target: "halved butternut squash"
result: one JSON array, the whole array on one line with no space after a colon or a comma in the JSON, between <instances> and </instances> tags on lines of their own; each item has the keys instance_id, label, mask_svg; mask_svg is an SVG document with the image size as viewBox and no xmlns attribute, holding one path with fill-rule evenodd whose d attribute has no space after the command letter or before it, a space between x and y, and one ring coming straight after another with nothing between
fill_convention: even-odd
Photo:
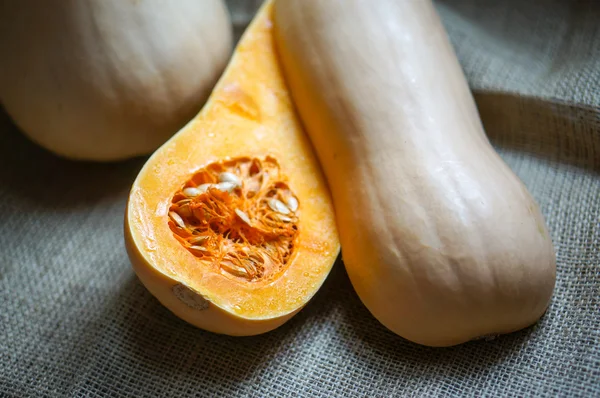
<instances>
[{"instance_id":1,"label":"halved butternut squash","mask_svg":"<svg viewBox=\"0 0 600 398\"><path fill-rule=\"evenodd\" d=\"M136 273L147 288L162 304L185 321L209 331L233 335L254 335L276 328L300 310L321 286L339 253L339 243L330 195L309 141L298 120L281 74L273 43L270 2L266 2L244 34L225 72L202 111L185 127L152 155L133 184L125 216L125 237L127 250Z\"/></svg>"}]
</instances>

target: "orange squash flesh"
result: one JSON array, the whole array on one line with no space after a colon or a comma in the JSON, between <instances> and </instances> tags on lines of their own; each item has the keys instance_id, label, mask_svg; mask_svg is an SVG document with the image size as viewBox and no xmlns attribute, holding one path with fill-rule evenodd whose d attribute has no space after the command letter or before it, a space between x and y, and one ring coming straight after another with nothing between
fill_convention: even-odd
<instances>
[{"instance_id":1,"label":"orange squash flesh","mask_svg":"<svg viewBox=\"0 0 600 398\"><path fill-rule=\"evenodd\" d=\"M232 335L254 335L274 329L298 312L318 290L328 274L340 250L333 209L327 186L309 141L298 120L281 73L273 41L271 16L272 4L267 0L242 38L227 68L202 111L148 159L133 185L125 214L125 242L134 269L141 281L158 300L176 315L194 325L210 331ZM215 187L222 172L235 174L242 183L228 190ZM257 162L274 175L261 175L251 162ZM192 189L194 195L183 194L186 187ZM213 184L209 188L201 189L207 181ZM283 211L276 206L287 203ZM205 244L198 250L192 247Z\"/></svg>"}]
</instances>

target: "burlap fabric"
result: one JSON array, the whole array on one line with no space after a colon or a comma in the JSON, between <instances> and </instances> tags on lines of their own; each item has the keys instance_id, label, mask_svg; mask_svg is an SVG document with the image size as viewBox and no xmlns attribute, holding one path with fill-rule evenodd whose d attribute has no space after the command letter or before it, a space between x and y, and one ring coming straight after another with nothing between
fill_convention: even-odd
<instances>
[{"instance_id":1,"label":"burlap fabric","mask_svg":"<svg viewBox=\"0 0 600 398\"><path fill-rule=\"evenodd\" d=\"M17 397L72 396L114 397L267 396L381 397L400 396L553 397L600 396L600 4L595 1L514 1L444 0L437 4L474 90L488 134L503 157L531 190L547 219L558 257L558 277L554 299L546 315L535 327L491 341L478 341L447 349L431 349L412 344L387 331L367 311L353 291L340 261L319 293L301 313L275 332L251 338L231 338L208 333L185 324L162 307L136 279L124 250L122 228L123 213L128 190L144 159L109 165L73 163L50 155L21 136L5 115L0 117L0 395Z\"/></svg>"}]
</instances>

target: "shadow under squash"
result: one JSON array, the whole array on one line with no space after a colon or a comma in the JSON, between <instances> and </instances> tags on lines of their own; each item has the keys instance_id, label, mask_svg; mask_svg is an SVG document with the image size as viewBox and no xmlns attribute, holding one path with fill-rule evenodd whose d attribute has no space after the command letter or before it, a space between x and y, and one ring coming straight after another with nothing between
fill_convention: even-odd
<instances>
[{"instance_id":1,"label":"shadow under squash","mask_svg":"<svg viewBox=\"0 0 600 398\"><path fill-rule=\"evenodd\" d=\"M597 174L600 174L600 109L549 101L530 97L523 97L502 93L476 93L474 97L487 135L495 146L523 152L553 162L568 165Z\"/></svg>"},{"instance_id":2,"label":"shadow under squash","mask_svg":"<svg viewBox=\"0 0 600 398\"><path fill-rule=\"evenodd\" d=\"M422 380L434 374L444 374L459 378L490 372L495 366L521 350L538 326L533 326L514 333L499 336L492 340L477 340L450 347L427 347L409 341L393 333L376 320L362 303L352 287L348 276L344 271L338 280L339 300L344 303L342 307L343 312L338 323L351 338L348 340L361 342L348 348L357 362L367 363L366 368L379 368L386 373L389 380L395 380L406 388L410 388L409 384L418 384L426 381ZM381 367L382 363L394 364L393 366Z\"/></svg>"},{"instance_id":3,"label":"shadow under squash","mask_svg":"<svg viewBox=\"0 0 600 398\"><path fill-rule=\"evenodd\" d=\"M89 365L88 373L111 375L111 379L98 384L109 384L118 391L127 391L130 382L125 375L114 374L111 370L114 363L119 363L119 369L128 368L138 374L152 375L138 392L143 397L145 392L159 395L179 388L182 396L197 393L197 380L202 380L202 397L223 394L227 391L249 388L271 367L272 362L280 361L282 357L294 349L308 323L315 323L315 317L322 319L335 303L327 297L328 286L335 282L329 277L322 288L304 309L279 328L258 336L234 337L212 333L195 327L178 318L149 293L132 271L120 284L119 290L113 299L103 304L103 313L99 315L99 323L109 326L96 337L95 349L87 355L96 362ZM109 346L118 346L120 350L111 350ZM339 270L341 263L334 266Z\"/></svg>"},{"instance_id":4,"label":"shadow under squash","mask_svg":"<svg viewBox=\"0 0 600 398\"><path fill-rule=\"evenodd\" d=\"M82 206L89 206L103 199L117 195L127 194L139 170L144 164L145 158L139 158L126 161L109 163L96 163L68 160L55 155L29 140L10 119L4 110L0 108L0 184L3 194L18 197L24 209L31 203L37 208L56 211L67 210Z\"/></svg>"}]
</instances>

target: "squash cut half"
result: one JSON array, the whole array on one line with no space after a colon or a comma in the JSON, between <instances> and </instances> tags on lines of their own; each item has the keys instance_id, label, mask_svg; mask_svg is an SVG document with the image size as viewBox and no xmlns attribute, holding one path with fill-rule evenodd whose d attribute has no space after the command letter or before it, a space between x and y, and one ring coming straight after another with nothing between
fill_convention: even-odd
<instances>
[{"instance_id":1,"label":"squash cut half","mask_svg":"<svg viewBox=\"0 0 600 398\"><path fill-rule=\"evenodd\" d=\"M282 76L274 45L271 16L273 4L268 0L261 8L241 39L227 68L201 112L150 157L133 184L125 214L125 242L134 270L145 287L166 307L183 320L209 331L231 335L255 335L274 329L296 314L319 289L332 267L340 249L330 194L310 143L299 121Z\"/></svg>"}]
</instances>

